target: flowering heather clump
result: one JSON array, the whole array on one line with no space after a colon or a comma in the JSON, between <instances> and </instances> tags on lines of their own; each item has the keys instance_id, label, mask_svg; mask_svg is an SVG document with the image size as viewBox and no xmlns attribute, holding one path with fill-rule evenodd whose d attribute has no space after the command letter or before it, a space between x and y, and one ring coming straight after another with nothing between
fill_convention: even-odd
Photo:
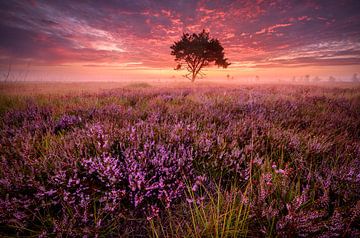
<instances>
[{"instance_id":1,"label":"flowering heather clump","mask_svg":"<svg viewBox=\"0 0 360 238\"><path fill-rule=\"evenodd\" d=\"M1 111L0 126L0 235L9 236L85 236L146 236L162 234L167 237L200 234L204 236L231 234L242 236L270 236L359 237L360 145L360 94L358 89L344 89L280 85L239 88L200 88L195 89L125 88L92 95L53 97L46 104L37 97Z\"/></svg>"},{"instance_id":2,"label":"flowering heather clump","mask_svg":"<svg viewBox=\"0 0 360 238\"><path fill-rule=\"evenodd\" d=\"M4 130L8 133L7 135L12 137L19 133L21 134L25 131L30 133L34 135L35 134L43 133L53 127L52 112L51 107L40 107L36 105L31 101L27 101L25 109L13 109L6 112L3 116L2 120L7 123L2 125L3 130Z\"/></svg>"},{"instance_id":3,"label":"flowering heather clump","mask_svg":"<svg viewBox=\"0 0 360 238\"><path fill-rule=\"evenodd\" d=\"M61 117L57 123L54 129L55 133L62 131L71 129L73 127L81 125L82 121L81 117L72 115L65 115Z\"/></svg>"}]
</instances>

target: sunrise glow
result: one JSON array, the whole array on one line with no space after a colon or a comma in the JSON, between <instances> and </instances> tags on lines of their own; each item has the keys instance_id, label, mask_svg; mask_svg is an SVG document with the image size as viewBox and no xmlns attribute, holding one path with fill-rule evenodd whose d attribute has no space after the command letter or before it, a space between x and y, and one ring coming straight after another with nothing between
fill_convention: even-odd
<instances>
[{"instance_id":1,"label":"sunrise glow","mask_svg":"<svg viewBox=\"0 0 360 238\"><path fill-rule=\"evenodd\" d=\"M204 29L210 32L211 36L219 39L225 49L226 56L232 64L225 70L216 67L208 68L205 72L208 79L225 79L227 75L236 79L250 79L256 77L272 79L283 79L300 78L308 75L325 79L333 76L342 80L349 80L360 69L360 26L359 1L346 0L336 1L264 1L260 0L220 1L96 1L89 3L82 1L1 1L0 6L0 68L4 75L11 64L13 77L29 80L111 80L176 78L181 81L183 73L174 71L175 64L169 48L172 43L180 38L183 32L199 32Z\"/></svg>"}]
</instances>

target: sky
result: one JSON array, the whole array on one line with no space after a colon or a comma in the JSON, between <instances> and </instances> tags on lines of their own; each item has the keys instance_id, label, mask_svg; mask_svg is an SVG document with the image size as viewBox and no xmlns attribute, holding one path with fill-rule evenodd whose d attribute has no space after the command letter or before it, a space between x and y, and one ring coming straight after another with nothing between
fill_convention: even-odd
<instances>
[{"instance_id":1,"label":"sky","mask_svg":"<svg viewBox=\"0 0 360 238\"><path fill-rule=\"evenodd\" d=\"M227 70L211 66L205 72L207 78L224 79L229 74L231 78L249 78L258 76L265 78L300 78L307 74L324 78L331 76L342 78L350 77L355 73L360 73L360 0L354 0L214 0L116 0L99 1L81 0L77 1L67 0L0 0L0 68L3 77L10 70L12 79L47 80L110 80L179 78L186 73L173 70L176 64L170 53L170 46L181 37L182 33L199 33L204 29L210 33L210 37L217 38L225 49L225 55L231 64Z\"/></svg>"}]
</instances>

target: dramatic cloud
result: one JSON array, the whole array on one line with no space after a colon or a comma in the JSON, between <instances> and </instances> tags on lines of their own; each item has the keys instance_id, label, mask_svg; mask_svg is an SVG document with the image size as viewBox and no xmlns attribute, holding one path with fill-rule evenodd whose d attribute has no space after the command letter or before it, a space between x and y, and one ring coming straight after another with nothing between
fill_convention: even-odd
<instances>
[{"instance_id":1,"label":"dramatic cloud","mask_svg":"<svg viewBox=\"0 0 360 238\"><path fill-rule=\"evenodd\" d=\"M259 0L219 0L215 1L205 0L194 1L186 0L171 1L160 0L78 1L62 0L56 1L34 0L30 1L16 0L0 1L0 64L5 65L9 63L30 63L34 65L65 65L74 64L88 67L101 66L115 66L121 68L170 68L174 66L169 47L184 32L197 32L206 29L223 43L227 56L233 63L230 68L245 67L293 67L311 65L315 66L332 65L360 65L360 0L327 0L321 1L309 0L299 1L271 0L267 1Z\"/></svg>"}]
</instances>

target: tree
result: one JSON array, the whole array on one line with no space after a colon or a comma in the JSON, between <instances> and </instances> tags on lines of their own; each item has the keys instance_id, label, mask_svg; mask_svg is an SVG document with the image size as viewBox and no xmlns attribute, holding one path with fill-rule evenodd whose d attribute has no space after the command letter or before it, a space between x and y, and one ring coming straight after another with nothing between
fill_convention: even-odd
<instances>
[{"instance_id":1,"label":"tree","mask_svg":"<svg viewBox=\"0 0 360 238\"><path fill-rule=\"evenodd\" d=\"M207 66L213 62L219 67L227 68L231 64L227 62L227 58L224 58L224 49L221 45L218 39L210 39L209 33L204 30L198 34L194 33L192 34L184 33L180 40L174 43L170 48L172 49L171 54L175 56L175 60L178 64L175 70L179 70L185 67L185 68L189 73L184 76L194 82L198 75L203 77L203 73L201 72L202 68Z\"/></svg>"}]
</instances>

